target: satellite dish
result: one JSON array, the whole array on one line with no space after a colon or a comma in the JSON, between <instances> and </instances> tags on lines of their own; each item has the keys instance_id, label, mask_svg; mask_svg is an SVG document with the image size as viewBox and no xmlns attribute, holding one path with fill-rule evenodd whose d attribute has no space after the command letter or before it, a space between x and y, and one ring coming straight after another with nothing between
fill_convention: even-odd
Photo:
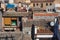
<instances>
[{"instance_id":1,"label":"satellite dish","mask_svg":"<svg viewBox=\"0 0 60 40\"><path fill-rule=\"evenodd\" d=\"M50 26L54 26L55 23L54 22L50 22Z\"/></svg>"}]
</instances>

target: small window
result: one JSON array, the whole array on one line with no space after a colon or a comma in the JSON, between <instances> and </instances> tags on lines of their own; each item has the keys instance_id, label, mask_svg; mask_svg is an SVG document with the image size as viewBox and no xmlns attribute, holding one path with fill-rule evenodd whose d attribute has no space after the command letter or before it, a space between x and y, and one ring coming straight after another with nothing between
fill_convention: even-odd
<instances>
[{"instance_id":1,"label":"small window","mask_svg":"<svg viewBox=\"0 0 60 40\"><path fill-rule=\"evenodd\" d=\"M48 3L46 3L46 6L48 6Z\"/></svg>"},{"instance_id":2,"label":"small window","mask_svg":"<svg viewBox=\"0 0 60 40\"><path fill-rule=\"evenodd\" d=\"M4 18L4 22L5 26L10 26L11 24L11 18ZM9 20L9 21L8 22L8 20Z\"/></svg>"},{"instance_id":3,"label":"small window","mask_svg":"<svg viewBox=\"0 0 60 40\"><path fill-rule=\"evenodd\" d=\"M4 0L5 3L8 3L10 1L8 0Z\"/></svg>"},{"instance_id":4,"label":"small window","mask_svg":"<svg viewBox=\"0 0 60 40\"><path fill-rule=\"evenodd\" d=\"M32 5L35 7L35 4Z\"/></svg>"},{"instance_id":5,"label":"small window","mask_svg":"<svg viewBox=\"0 0 60 40\"><path fill-rule=\"evenodd\" d=\"M53 12L55 12L55 9L53 9Z\"/></svg>"},{"instance_id":6,"label":"small window","mask_svg":"<svg viewBox=\"0 0 60 40\"><path fill-rule=\"evenodd\" d=\"M49 10L52 11L52 9Z\"/></svg>"},{"instance_id":7,"label":"small window","mask_svg":"<svg viewBox=\"0 0 60 40\"><path fill-rule=\"evenodd\" d=\"M36 5L38 6L38 2Z\"/></svg>"},{"instance_id":8,"label":"small window","mask_svg":"<svg viewBox=\"0 0 60 40\"><path fill-rule=\"evenodd\" d=\"M52 3L49 4L52 5Z\"/></svg>"},{"instance_id":9,"label":"small window","mask_svg":"<svg viewBox=\"0 0 60 40\"><path fill-rule=\"evenodd\" d=\"M43 3L41 3L41 8L43 8Z\"/></svg>"},{"instance_id":10,"label":"small window","mask_svg":"<svg viewBox=\"0 0 60 40\"><path fill-rule=\"evenodd\" d=\"M20 6L23 7L23 5Z\"/></svg>"},{"instance_id":11,"label":"small window","mask_svg":"<svg viewBox=\"0 0 60 40\"><path fill-rule=\"evenodd\" d=\"M49 12L49 9L48 10Z\"/></svg>"},{"instance_id":12,"label":"small window","mask_svg":"<svg viewBox=\"0 0 60 40\"><path fill-rule=\"evenodd\" d=\"M11 23L12 21L12 26L16 26L17 24L17 20L12 20Z\"/></svg>"}]
</instances>

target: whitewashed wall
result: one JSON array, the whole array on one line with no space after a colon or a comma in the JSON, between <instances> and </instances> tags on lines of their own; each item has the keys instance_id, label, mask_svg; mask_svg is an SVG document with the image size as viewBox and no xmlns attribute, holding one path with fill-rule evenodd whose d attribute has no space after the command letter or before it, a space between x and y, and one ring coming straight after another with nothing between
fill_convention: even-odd
<instances>
[{"instance_id":1,"label":"whitewashed wall","mask_svg":"<svg viewBox=\"0 0 60 40\"><path fill-rule=\"evenodd\" d=\"M9 0L9 3L14 3L14 0Z\"/></svg>"},{"instance_id":2,"label":"whitewashed wall","mask_svg":"<svg viewBox=\"0 0 60 40\"><path fill-rule=\"evenodd\" d=\"M60 7L60 4L55 4L55 8L56 12L59 12L60 14L60 10L56 8L59 7Z\"/></svg>"}]
</instances>

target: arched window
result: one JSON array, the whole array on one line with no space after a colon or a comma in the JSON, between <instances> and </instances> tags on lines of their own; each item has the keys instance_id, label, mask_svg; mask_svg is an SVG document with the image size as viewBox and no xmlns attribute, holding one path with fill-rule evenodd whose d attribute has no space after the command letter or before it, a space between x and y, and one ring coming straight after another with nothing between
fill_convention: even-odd
<instances>
[{"instance_id":1,"label":"arched window","mask_svg":"<svg viewBox=\"0 0 60 40\"><path fill-rule=\"evenodd\" d=\"M49 4L52 5L52 3Z\"/></svg>"},{"instance_id":2,"label":"arched window","mask_svg":"<svg viewBox=\"0 0 60 40\"><path fill-rule=\"evenodd\" d=\"M46 6L48 6L48 3L46 3Z\"/></svg>"},{"instance_id":3,"label":"arched window","mask_svg":"<svg viewBox=\"0 0 60 40\"><path fill-rule=\"evenodd\" d=\"M38 2L36 5L38 6Z\"/></svg>"},{"instance_id":4,"label":"arched window","mask_svg":"<svg viewBox=\"0 0 60 40\"><path fill-rule=\"evenodd\" d=\"M41 3L41 8L43 8L43 3Z\"/></svg>"},{"instance_id":5,"label":"arched window","mask_svg":"<svg viewBox=\"0 0 60 40\"><path fill-rule=\"evenodd\" d=\"M32 5L35 7L35 4Z\"/></svg>"}]
</instances>

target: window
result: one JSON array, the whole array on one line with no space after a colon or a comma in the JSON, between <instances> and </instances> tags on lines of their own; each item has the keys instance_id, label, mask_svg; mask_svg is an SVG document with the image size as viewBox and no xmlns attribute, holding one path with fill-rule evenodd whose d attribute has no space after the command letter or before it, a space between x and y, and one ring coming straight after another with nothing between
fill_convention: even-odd
<instances>
[{"instance_id":1,"label":"window","mask_svg":"<svg viewBox=\"0 0 60 40\"><path fill-rule=\"evenodd\" d=\"M36 5L38 6L38 2Z\"/></svg>"},{"instance_id":2,"label":"window","mask_svg":"<svg viewBox=\"0 0 60 40\"><path fill-rule=\"evenodd\" d=\"M46 6L48 6L48 3L46 3Z\"/></svg>"},{"instance_id":3,"label":"window","mask_svg":"<svg viewBox=\"0 0 60 40\"><path fill-rule=\"evenodd\" d=\"M49 4L52 5L52 3Z\"/></svg>"},{"instance_id":4,"label":"window","mask_svg":"<svg viewBox=\"0 0 60 40\"><path fill-rule=\"evenodd\" d=\"M35 7L35 4L32 5Z\"/></svg>"},{"instance_id":5,"label":"window","mask_svg":"<svg viewBox=\"0 0 60 40\"><path fill-rule=\"evenodd\" d=\"M49 9L48 10L49 12Z\"/></svg>"},{"instance_id":6,"label":"window","mask_svg":"<svg viewBox=\"0 0 60 40\"><path fill-rule=\"evenodd\" d=\"M17 24L17 20L11 20L11 24L12 26L16 26Z\"/></svg>"},{"instance_id":7,"label":"window","mask_svg":"<svg viewBox=\"0 0 60 40\"><path fill-rule=\"evenodd\" d=\"M20 6L23 7L23 5Z\"/></svg>"},{"instance_id":8,"label":"window","mask_svg":"<svg viewBox=\"0 0 60 40\"><path fill-rule=\"evenodd\" d=\"M53 11L54 12L56 12L54 8Z\"/></svg>"},{"instance_id":9,"label":"window","mask_svg":"<svg viewBox=\"0 0 60 40\"><path fill-rule=\"evenodd\" d=\"M49 10L52 11L52 9Z\"/></svg>"},{"instance_id":10,"label":"window","mask_svg":"<svg viewBox=\"0 0 60 40\"><path fill-rule=\"evenodd\" d=\"M10 1L8 0L4 0L5 3L8 3Z\"/></svg>"},{"instance_id":11,"label":"window","mask_svg":"<svg viewBox=\"0 0 60 40\"><path fill-rule=\"evenodd\" d=\"M41 3L41 9L43 7L43 3Z\"/></svg>"},{"instance_id":12,"label":"window","mask_svg":"<svg viewBox=\"0 0 60 40\"><path fill-rule=\"evenodd\" d=\"M17 18L4 18L4 25L7 26L17 26Z\"/></svg>"},{"instance_id":13,"label":"window","mask_svg":"<svg viewBox=\"0 0 60 40\"><path fill-rule=\"evenodd\" d=\"M11 18L11 24L12 26L16 26L17 24L17 18Z\"/></svg>"},{"instance_id":14,"label":"window","mask_svg":"<svg viewBox=\"0 0 60 40\"><path fill-rule=\"evenodd\" d=\"M4 22L5 26L10 26L11 24L11 18L4 18Z\"/></svg>"},{"instance_id":15,"label":"window","mask_svg":"<svg viewBox=\"0 0 60 40\"><path fill-rule=\"evenodd\" d=\"M55 12L55 9L48 9L49 12Z\"/></svg>"}]
</instances>

